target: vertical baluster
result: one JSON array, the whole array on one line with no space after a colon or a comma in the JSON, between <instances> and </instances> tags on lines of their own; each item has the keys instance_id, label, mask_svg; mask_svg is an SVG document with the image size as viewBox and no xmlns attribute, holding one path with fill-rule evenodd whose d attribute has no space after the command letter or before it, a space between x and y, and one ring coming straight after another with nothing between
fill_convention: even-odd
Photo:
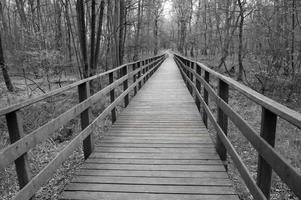
<instances>
[{"instance_id":1,"label":"vertical baluster","mask_svg":"<svg viewBox=\"0 0 301 200\"><path fill-rule=\"evenodd\" d=\"M111 112L112 122L113 124L116 120L116 108L114 107ZM110 99L111 103L113 103L115 99L115 89L113 88L110 92ZM109 82L111 85L114 81L114 73L112 72L110 73L109 74Z\"/></svg>"},{"instance_id":2,"label":"vertical baluster","mask_svg":"<svg viewBox=\"0 0 301 200\"><path fill-rule=\"evenodd\" d=\"M261 128L260 136L265 140L273 147L274 147L275 143L275 139L277 120L277 115L272 112L269 110L262 107L262 111ZM259 155L258 159L257 180L257 184L265 195L268 200L270 196L270 191L272 176L272 169L270 165Z\"/></svg>"},{"instance_id":3,"label":"vertical baluster","mask_svg":"<svg viewBox=\"0 0 301 200\"><path fill-rule=\"evenodd\" d=\"M128 66L127 65L122 68L123 74L122 72L123 76L127 76L128 72ZM126 108L129 103L129 95L127 95L129 94L125 95L124 100L124 104ZM127 78L123 83L123 91L127 90L128 86L128 79L130 78Z\"/></svg>"},{"instance_id":4,"label":"vertical baluster","mask_svg":"<svg viewBox=\"0 0 301 200\"><path fill-rule=\"evenodd\" d=\"M199 93L201 94L201 86L200 82L196 77L195 81L196 79L196 87ZM201 69L199 65L197 64L196 63L195 69L196 73L201 76ZM196 95L195 99L198 110L200 111L200 100Z\"/></svg>"},{"instance_id":5,"label":"vertical baluster","mask_svg":"<svg viewBox=\"0 0 301 200\"><path fill-rule=\"evenodd\" d=\"M206 127L208 128L208 119L205 109L203 109L203 121ZM204 96L204 100L207 105L208 105L208 92L205 87L202 88L204 88L203 92ZM204 71L204 78L207 83L209 83L209 77L210 79L209 73L210 72Z\"/></svg>"},{"instance_id":6,"label":"vertical baluster","mask_svg":"<svg viewBox=\"0 0 301 200\"><path fill-rule=\"evenodd\" d=\"M139 65L137 66L139 69L138 75L138 79L140 79L141 75L141 62L140 60L137 64ZM138 83L138 90L141 89L142 83L141 84L142 80L141 79ZM143 66L143 65L142 64L142 66Z\"/></svg>"},{"instance_id":7,"label":"vertical baluster","mask_svg":"<svg viewBox=\"0 0 301 200\"><path fill-rule=\"evenodd\" d=\"M6 118L8 131L9 132L10 142L13 143L24 137L23 124L22 119L20 115L19 110L6 114ZM28 161L28 157L27 153L25 153L22 155L14 161L19 185L20 188L22 188L30 181L31 177L31 173Z\"/></svg>"},{"instance_id":8,"label":"vertical baluster","mask_svg":"<svg viewBox=\"0 0 301 200\"><path fill-rule=\"evenodd\" d=\"M193 72L190 72L190 79L193 84L194 82L194 77ZM190 69L193 70L194 70L194 62L190 61L189 60L190 65ZM191 95L193 95L193 86L191 85L190 87L191 91Z\"/></svg>"},{"instance_id":9,"label":"vertical baluster","mask_svg":"<svg viewBox=\"0 0 301 200\"><path fill-rule=\"evenodd\" d=\"M83 83L78 86L79 102L81 102L85 100L90 96L90 91L89 84L90 83L87 82ZM92 152L94 147L93 146L93 136L90 134L83 142L83 146L84 158L87 159ZM90 108L85 109L80 115L81 127L82 130L86 128L89 125L90 121L89 116Z\"/></svg>"},{"instance_id":10,"label":"vertical baluster","mask_svg":"<svg viewBox=\"0 0 301 200\"><path fill-rule=\"evenodd\" d=\"M224 113L222 109L218 108L217 113L217 121L219 125L223 131L225 135L227 135L228 129L228 118L226 114ZM219 136L217 136L216 143L216 150L220 157L223 162L226 169L227 171L227 151L221 140ZM224 80L219 79L218 88L218 93L219 97L225 101L227 104L228 102L229 92L229 88L228 84L223 81Z\"/></svg>"},{"instance_id":11,"label":"vertical baluster","mask_svg":"<svg viewBox=\"0 0 301 200\"><path fill-rule=\"evenodd\" d=\"M145 65L146 61L142 61L142 69L143 67L142 72L143 70L142 76L145 75L145 70L146 72ZM142 85L146 84L145 83L145 76L143 79Z\"/></svg>"},{"instance_id":12,"label":"vertical baluster","mask_svg":"<svg viewBox=\"0 0 301 200\"><path fill-rule=\"evenodd\" d=\"M135 71L137 66L137 63L134 63L132 66L132 71ZM133 75L133 85L136 81L137 73L136 73L134 74ZM136 95L137 91L137 86L135 86L134 89L134 97Z\"/></svg>"}]
</instances>

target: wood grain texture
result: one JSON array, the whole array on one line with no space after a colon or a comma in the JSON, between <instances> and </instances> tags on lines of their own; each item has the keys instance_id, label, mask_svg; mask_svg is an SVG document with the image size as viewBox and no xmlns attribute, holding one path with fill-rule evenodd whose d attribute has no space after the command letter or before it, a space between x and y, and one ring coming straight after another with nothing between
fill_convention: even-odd
<instances>
[{"instance_id":1,"label":"wood grain texture","mask_svg":"<svg viewBox=\"0 0 301 200\"><path fill-rule=\"evenodd\" d=\"M218 155L214 150L214 146L197 110L194 100L190 95L172 58L168 58L157 71L141 89L132 100L124 111L120 113L114 125L102 139L100 143L95 145L95 150L83 165L77 174L61 195L61 199L104 199L108 200L117 199L131 200L140 199L148 200L167 199L183 200L204 199L238 199L223 165Z\"/></svg>"}]
</instances>

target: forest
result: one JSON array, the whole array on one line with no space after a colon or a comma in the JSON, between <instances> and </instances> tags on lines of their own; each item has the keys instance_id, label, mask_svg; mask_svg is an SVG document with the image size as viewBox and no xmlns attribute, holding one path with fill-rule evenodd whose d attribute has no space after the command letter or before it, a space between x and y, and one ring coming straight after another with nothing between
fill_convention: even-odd
<instances>
[{"instance_id":1,"label":"forest","mask_svg":"<svg viewBox=\"0 0 301 200\"><path fill-rule=\"evenodd\" d=\"M137 60L158 54L168 49L203 63L209 67L224 74L281 103L301 113L301 1L297 0L84 0L0 0L0 64L2 76L0 76L0 109L49 92L77 81ZM46 100L47 105L41 104L37 107L30 107L21 114L27 119L24 123L24 132L28 133L61 113L75 103L74 94L67 93L63 96ZM65 143L78 126L73 120L68 126L64 127L49 141L35 149L31 154L39 154L38 158L32 158L33 175L39 172ZM282 121L277 131L286 133L277 139L279 151L299 169L301 169L301 131ZM83 160L82 155L78 152L55 177L36 196L42 199L56 199L58 194ZM12 166L0 172L0 199L10 199L16 192L18 187L15 174ZM260 109L235 93L237 98L229 102L236 108L243 106L247 109L238 112L259 129L259 120L255 118L260 114ZM252 172L256 163L254 150L250 150L250 145L236 134L237 130L230 126L233 133L230 137L236 144L245 143L237 149ZM297 199L284 184L279 183L279 177L274 176L271 199ZM241 199L252 199L237 176L235 169L230 168L230 172ZM5 119L0 117L0 150L9 144ZM103 80L91 87L91 92L102 85L107 80ZM97 107L97 112L104 109L104 104ZM108 125L104 122L106 130ZM50 189L55 186L55 191Z\"/></svg>"}]
</instances>

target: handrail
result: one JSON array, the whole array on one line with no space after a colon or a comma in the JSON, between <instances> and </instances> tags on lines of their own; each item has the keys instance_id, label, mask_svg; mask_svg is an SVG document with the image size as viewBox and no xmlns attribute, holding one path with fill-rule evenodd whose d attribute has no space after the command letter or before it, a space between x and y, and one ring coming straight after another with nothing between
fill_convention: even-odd
<instances>
[{"instance_id":1,"label":"handrail","mask_svg":"<svg viewBox=\"0 0 301 200\"><path fill-rule=\"evenodd\" d=\"M244 85L236 81L231 78L221 74L211 69L203 64L204 63L197 62L185 57L186 61L192 62L198 65L202 70L206 71L211 75L223 81L238 91L249 99L253 101L271 111L281 118L286 120L301 129L301 113L295 111L269 98ZM179 54L175 54L176 56L180 56L181 57Z\"/></svg>"},{"instance_id":2,"label":"handrail","mask_svg":"<svg viewBox=\"0 0 301 200\"><path fill-rule=\"evenodd\" d=\"M20 109L40 101L58 94L66 91L79 85L93 80L109 74L110 73L115 72L127 66L133 65L143 61L150 60L148 59L153 58L155 57L150 57L148 58L142 59L137 61L124 64L115 68L102 73L97 74L93 76L80 80L63 87L49 92L45 94L40 95L31 99L5 107L0 109L0 116ZM156 56L157 58L165 54L161 54L157 56Z\"/></svg>"},{"instance_id":3,"label":"handrail","mask_svg":"<svg viewBox=\"0 0 301 200\"><path fill-rule=\"evenodd\" d=\"M301 118L301 114L294 111L290 113L291 110L278 103L281 107L276 108L273 101L267 97L260 98L253 95L257 93L249 88L210 69L204 65L186 58L178 54L174 54L174 58L178 66L190 92L195 94L197 104L201 103L203 110L203 118L205 122L209 118L213 125L218 135L216 145L216 149L222 160L226 161L226 157L227 149L235 164L251 193L255 199L269 199L272 168L279 176L298 197L301 197L301 192L298 187L301 185L301 174L285 159L279 153L274 150L276 123L277 116L281 117L298 127L298 122ZM257 185L228 138L227 137L227 131L228 117L258 152L259 156ZM228 94L229 86L237 90L247 96L248 98L262 106L262 124L260 137L256 132L243 118L228 105ZM208 97L202 97L200 93L200 85L203 85L204 91L212 97L218 108L218 114L217 121L210 110L208 104ZM212 74L219 79L218 95L209 84L209 75ZM204 75L202 76L202 70Z\"/></svg>"},{"instance_id":4,"label":"handrail","mask_svg":"<svg viewBox=\"0 0 301 200\"><path fill-rule=\"evenodd\" d=\"M0 170L5 168L14 161L15 162L20 190L13 199L16 200L30 199L41 186L48 181L48 180L57 169L68 157L72 152L82 144L85 159L92 153L94 144L91 134L98 123L111 113L112 117L112 123L114 122L113 115L116 119L115 107L123 101L126 108L129 101L129 93L135 89L134 95L158 68L165 59L166 55L163 54L135 62L126 64L111 70L77 82L48 94L43 95L25 103L21 103L1 110L0 114L6 114L7 124L11 141L10 145L0 151ZM19 109L51 96L75 87L78 86L79 98L79 103L57 117L27 135L24 135L21 123L22 121L19 114ZM81 115L81 121L82 131L74 138L70 141L68 145L61 150L54 159L35 176L31 178L27 156L27 152L38 144L49 138L51 134L78 115ZM89 119L88 110L91 106L108 93L110 93L111 103L91 124ZM110 84L105 87L91 96L89 96L89 81L104 75L109 75ZM123 91L115 100L115 94L114 89L118 87L123 84ZM120 70L120 77L114 81L114 73ZM133 79L133 82L128 87L129 79Z\"/></svg>"}]
</instances>

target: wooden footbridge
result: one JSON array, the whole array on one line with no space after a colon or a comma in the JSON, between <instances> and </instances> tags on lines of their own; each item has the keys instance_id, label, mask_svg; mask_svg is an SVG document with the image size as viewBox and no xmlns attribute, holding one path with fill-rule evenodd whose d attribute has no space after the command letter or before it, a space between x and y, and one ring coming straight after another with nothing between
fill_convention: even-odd
<instances>
[{"instance_id":1,"label":"wooden footbridge","mask_svg":"<svg viewBox=\"0 0 301 200\"><path fill-rule=\"evenodd\" d=\"M30 199L72 153L81 146L86 160L77 174L67 186L61 195L61 199L74 199L86 200L90 199L121 200L164 200L235 199L239 198L227 173L227 153L229 154L254 199L269 199L272 170L276 173L298 197L301 197L301 173L282 157L274 148L277 117L281 117L299 128L301 127L301 115L261 95L247 87L206 67L202 64L176 54L169 52L158 56L123 65L114 69L74 83L31 100L0 110L0 115L6 115L8 130L12 144L0 151L0 169L4 169L14 161L21 190L13 197L17 200ZM75 106L31 133L24 136L22 128L22 120L19 113L20 109L62 92L78 87L79 103ZM75 136L69 143L48 165L35 176L31 176L27 152L38 144L46 140L54 132L72 119L80 115L82 131ZM260 135L227 104L229 96L229 87L238 91L251 100L262 106L262 125ZM229 118L259 153L257 179L253 178L231 143L227 136ZM113 125L96 145L93 139L93 133L101 120L108 116L112 118ZM90 107L106 95L110 94L110 103L96 119L91 121L89 117ZM109 84L93 95L89 95L89 86L91 81L108 75ZM212 140L207 130L208 118L216 132L216 140ZM217 117L214 116L209 106L209 97L217 106ZM117 105L124 105L125 109L118 114L116 110ZM210 81L215 81L218 85L218 92L214 90ZM123 91L118 97L116 91L121 86Z\"/></svg>"}]
</instances>

